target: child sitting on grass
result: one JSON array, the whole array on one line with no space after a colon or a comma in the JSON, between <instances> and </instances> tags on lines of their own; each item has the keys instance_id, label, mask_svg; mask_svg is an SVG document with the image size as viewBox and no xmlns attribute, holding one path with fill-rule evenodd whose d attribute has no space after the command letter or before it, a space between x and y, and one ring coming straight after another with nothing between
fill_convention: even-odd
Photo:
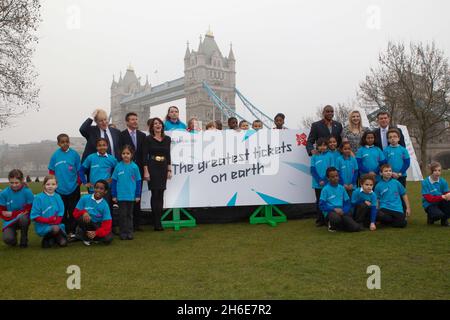
<instances>
[{"instance_id":1,"label":"child sitting on grass","mask_svg":"<svg viewBox=\"0 0 450 320\"><path fill-rule=\"evenodd\" d=\"M41 244L43 248L50 248L56 244L62 247L67 246L67 239L65 230L65 226L62 222L65 210L63 202L60 195L55 192L58 187L56 177L49 175L44 178L43 185L43 192L38 194L34 199L30 216L32 221L34 221L36 233L43 238Z\"/></svg>"},{"instance_id":2,"label":"child sitting on grass","mask_svg":"<svg viewBox=\"0 0 450 320\"><path fill-rule=\"evenodd\" d=\"M369 174L363 175L360 180L361 188L354 190L351 200L352 206L355 212L353 213L355 221L365 228L370 227L371 232L376 230L377 206L377 197L373 190L375 183L375 178Z\"/></svg>"},{"instance_id":3,"label":"child sitting on grass","mask_svg":"<svg viewBox=\"0 0 450 320\"><path fill-rule=\"evenodd\" d=\"M323 189L321 193L319 205L328 224L328 229L330 232L334 232L338 230L342 230L350 232L354 232L361 231L361 227L353 219L350 209L351 208L349 196L343 186L339 184L339 175L337 169L333 167L327 168L326 174L329 182Z\"/></svg>"},{"instance_id":4,"label":"child sitting on grass","mask_svg":"<svg viewBox=\"0 0 450 320\"><path fill-rule=\"evenodd\" d=\"M427 213L427 224L432 225L435 221L440 220L441 222L441 226L448 227L449 225L448 220L450 217L450 193L448 185L445 179L441 177L442 166L437 162L432 162L430 166L431 175L422 181L422 203L426 213Z\"/></svg>"},{"instance_id":5,"label":"child sitting on grass","mask_svg":"<svg viewBox=\"0 0 450 320\"><path fill-rule=\"evenodd\" d=\"M381 223L385 225L390 225L396 228L403 228L407 226L407 219L411 214L410 204L405 189L402 184L395 179L392 178L392 167L388 164L383 164L380 169L381 175L381 179L377 184L375 188L375 192L378 198L379 206L378 218ZM403 208L402 199L404 200L405 206L405 211Z\"/></svg>"},{"instance_id":6,"label":"child sitting on grass","mask_svg":"<svg viewBox=\"0 0 450 320\"><path fill-rule=\"evenodd\" d=\"M2 232L3 230L3 241L10 246L16 246L17 242L17 230L21 230L20 244L20 248L26 248L28 245L28 228L30 223L30 219L29 215L31 210L34 197L31 191L24 183L24 176L21 170L15 169L8 173L9 187L4 190L0 193L0 217L3 221Z\"/></svg>"},{"instance_id":7,"label":"child sitting on grass","mask_svg":"<svg viewBox=\"0 0 450 320\"><path fill-rule=\"evenodd\" d=\"M110 244L113 239L112 231L112 220L108 203L104 198L108 191L108 182L104 180L98 180L94 186L94 194L85 195L81 198L77 205L73 214L77 222L79 229L77 235L83 242L85 245L89 246L93 242L101 242L105 244Z\"/></svg>"}]
</instances>

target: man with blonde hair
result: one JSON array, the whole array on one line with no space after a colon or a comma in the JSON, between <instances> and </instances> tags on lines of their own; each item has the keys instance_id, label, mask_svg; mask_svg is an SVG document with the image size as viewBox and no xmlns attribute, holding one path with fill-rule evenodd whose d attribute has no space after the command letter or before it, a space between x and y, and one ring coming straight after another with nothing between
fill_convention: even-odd
<instances>
[{"instance_id":1,"label":"man with blonde hair","mask_svg":"<svg viewBox=\"0 0 450 320\"><path fill-rule=\"evenodd\" d=\"M92 114L81 126L79 130L81 134L87 141L82 157L81 162L82 162L91 154L96 152L96 143L97 139L101 138L105 138L108 142L108 149L107 153L112 155L116 157L116 159L120 160L120 131L117 129L109 126L108 115L106 111L102 109L96 109ZM91 124L95 121L95 125Z\"/></svg>"}]
</instances>

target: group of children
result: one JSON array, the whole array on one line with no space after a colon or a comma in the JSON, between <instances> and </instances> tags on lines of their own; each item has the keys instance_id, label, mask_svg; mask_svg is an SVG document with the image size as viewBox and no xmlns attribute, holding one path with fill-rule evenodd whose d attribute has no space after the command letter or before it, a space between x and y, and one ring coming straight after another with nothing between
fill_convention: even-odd
<instances>
[{"instance_id":1,"label":"group of children","mask_svg":"<svg viewBox=\"0 0 450 320\"><path fill-rule=\"evenodd\" d=\"M76 238L88 245L94 242L109 244L112 240L112 203L119 205L120 240L133 240L133 211L135 203L140 201L142 181L138 166L132 161L134 149L128 145L122 146L120 163L107 152L108 140L99 137L96 144L97 152L90 155L81 163L79 154L71 148L68 134L61 134L56 138L59 148L51 157L48 168L50 173L43 180L43 192L34 196L24 181L24 174L16 168L8 174L9 186L0 193L0 218L3 222L3 239L6 245L17 246L17 231L21 230L20 248L28 247L28 227L33 220L36 232L42 239L42 248L48 248L56 245L63 247ZM354 232L369 228L373 231L377 229L377 223L403 228L407 226L407 218L412 213L406 191L406 172L410 165L409 153L399 144L400 132L393 128L388 131L389 146L383 151L374 145L374 132L365 132L361 140L361 146L354 156L349 142L342 142L339 151L336 137L318 139L316 143L317 152L311 159L312 187L316 190L317 226L327 225L329 231L343 230ZM422 181L422 202L428 217L428 225L440 220L442 226L448 226L450 215L450 194L447 182L441 176L441 164L432 162L430 176ZM283 129L284 115L278 115L277 129ZM89 194L80 197L81 182L88 188Z\"/></svg>"},{"instance_id":2,"label":"group of children","mask_svg":"<svg viewBox=\"0 0 450 320\"><path fill-rule=\"evenodd\" d=\"M391 128L387 134L389 145L384 151L374 145L375 137L373 132L368 131L363 134L359 148L354 155L349 142L343 142L338 152L336 137L319 138L316 143L317 152L311 159L312 186L315 190L317 211L316 226L327 226L330 232L341 230L352 232L361 231L368 227L371 231L377 230L377 223L399 228L407 227L407 219L411 214L410 204L406 191L406 172L410 165L409 153L403 146L399 145L400 133L397 128ZM448 226L448 219L450 215L450 195L447 182L441 176L441 167L439 163L431 163L431 175L422 182L423 206L428 216L428 224L441 220L441 226Z\"/></svg>"},{"instance_id":3,"label":"group of children","mask_svg":"<svg viewBox=\"0 0 450 320\"><path fill-rule=\"evenodd\" d=\"M28 244L28 226L33 221L36 233L42 238L42 247L47 248L57 245L63 247L73 240L82 240L85 245L89 245L94 242L110 243L113 239L112 230L112 204L118 204L119 210L119 220L120 240L133 240L133 214L134 204L140 200L142 180L138 167L132 160L134 149L128 145L123 146L121 153L122 159L119 163L113 156L107 153L108 141L102 137L97 140L97 152L90 155L81 163L79 154L70 147L70 141L67 134L61 134L56 138L59 148L52 156L49 163L49 175L44 178L43 185L43 192L34 196L25 183L23 173L17 169L12 170L8 175L9 187L0 193L0 217L3 221L3 239L6 244L13 246L17 245L17 230L21 230L20 247L25 248ZM89 194L80 197L80 186L81 182L88 188Z\"/></svg>"}]
</instances>

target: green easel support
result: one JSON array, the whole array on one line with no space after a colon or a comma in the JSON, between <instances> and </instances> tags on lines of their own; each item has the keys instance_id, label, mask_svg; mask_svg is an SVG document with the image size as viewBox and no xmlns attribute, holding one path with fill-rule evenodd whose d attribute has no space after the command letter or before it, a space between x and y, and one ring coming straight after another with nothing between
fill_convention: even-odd
<instances>
[{"instance_id":1,"label":"green easel support","mask_svg":"<svg viewBox=\"0 0 450 320\"><path fill-rule=\"evenodd\" d=\"M277 226L278 223L287 222L287 218L286 216L280 209L275 206L271 205L261 205L254 211L250 218L250 224L268 224L273 227ZM274 211L279 214L277 215L279 216L273 216ZM260 211L264 212L262 216L257 216L262 212Z\"/></svg>"},{"instance_id":2,"label":"green easel support","mask_svg":"<svg viewBox=\"0 0 450 320\"><path fill-rule=\"evenodd\" d=\"M168 209L164 214L161 219L162 225L165 228L174 228L175 231L179 231L182 227L196 227L196 221L194 217L188 213L185 209L181 208L175 208L171 209ZM170 220L164 221L165 218L170 215L171 212L172 214L172 220ZM182 221L181 217L181 213L182 213L189 218Z\"/></svg>"}]
</instances>

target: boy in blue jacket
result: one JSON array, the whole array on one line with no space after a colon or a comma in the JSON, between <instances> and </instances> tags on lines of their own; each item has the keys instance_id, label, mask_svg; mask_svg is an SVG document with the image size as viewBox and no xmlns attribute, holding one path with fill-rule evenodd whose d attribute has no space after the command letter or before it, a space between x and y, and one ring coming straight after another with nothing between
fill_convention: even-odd
<instances>
[{"instance_id":1,"label":"boy in blue jacket","mask_svg":"<svg viewBox=\"0 0 450 320\"><path fill-rule=\"evenodd\" d=\"M326 174L329 182L323 189L321 193L319 206L322 211L325 218L328 222L328 229L330 232L334 232L338 230L342 230L350 232L354 232L361 231L361 227L353 219L350 208L351 208L349 196L343 186L339 184L339 175L337 169L333 167L327 168Z\"/></svg>"},{"instance_id":2,"label":"boy in blue jacket","mask_svg":"<svg viewBox=\"0 0 450 320\"><path fill-rule=\"evenodd\" d=\"M388 135L389 146L383 150L387 163L391 165L393 173L392 177L397 180L406 188L407 171L410 165L410 157L407 149L399 144L400 138L400 134L399 130L395 128L388 129L387 137Z\"/></svg>"},{"instance_id":3,"label":"boy in blue jacket","mask_svg":"<svg viewBox=\"0 0 450 320\"><path fill-rule=\"evenodd\" d=\"M400 182L392 178L392 167L388 164L383 164L380 169L382 179L378 183L375 188L375 192L377 196L379 204L379 208L378 217L382 224L389 225L398 228L403 228L407 226L407 219L411 214L410 204L405 189ZM402 198L405 204L405 208L404 210L402 202Z\"/></svg>"}]
</instances>

